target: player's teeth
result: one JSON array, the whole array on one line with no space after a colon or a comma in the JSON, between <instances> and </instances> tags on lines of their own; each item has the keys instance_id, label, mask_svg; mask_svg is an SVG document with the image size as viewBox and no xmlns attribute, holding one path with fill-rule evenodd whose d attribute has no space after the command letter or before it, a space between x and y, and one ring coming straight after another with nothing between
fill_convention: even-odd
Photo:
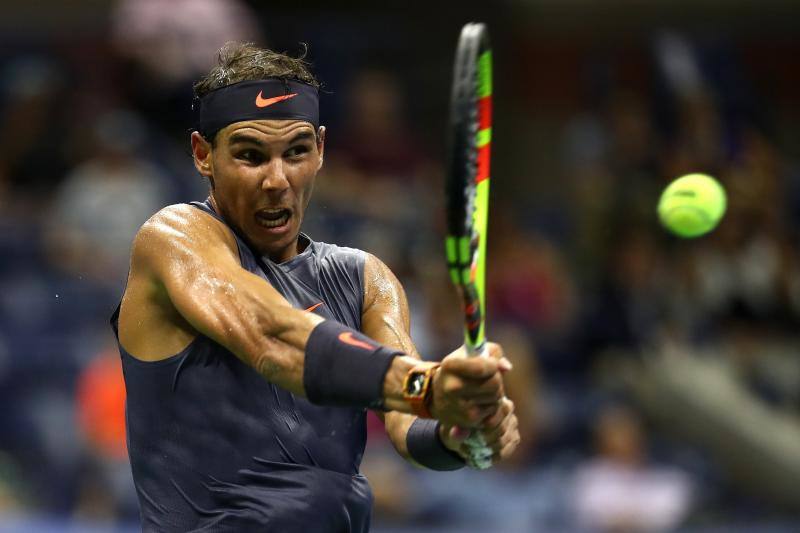
<instances>
[{"instance_id":1,"label":"player's teeth","mask_svg":"<svg viewBox=\"0 0 800 533\"><path fill-rule=\"evenodd\" d=\"M289 215L284 212L279 218L273 219L263 218L265 217L259 217L259 221L262 226L267 227L276 227L284 225L288 221Z\"/></svg>"}]
</instances>

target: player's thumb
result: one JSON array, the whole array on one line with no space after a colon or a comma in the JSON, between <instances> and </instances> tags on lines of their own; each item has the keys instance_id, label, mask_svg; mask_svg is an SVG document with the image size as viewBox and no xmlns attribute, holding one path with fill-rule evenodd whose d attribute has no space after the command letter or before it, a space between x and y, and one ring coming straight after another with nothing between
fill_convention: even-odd
<instances>
[{"instance_id":1,"label":"player's thumb","mask_svg":"<svg viewBox=\"0 0 800 533\"><path fill-rule=\"evenodd\" d=\"M492 342L488 342L487 345L489 356L490 357L498 361L498 368L501 372L505 372L509 371L514 367L511 363L504 355L504 351L501 345Z\"/></svg>"}]
</instances>

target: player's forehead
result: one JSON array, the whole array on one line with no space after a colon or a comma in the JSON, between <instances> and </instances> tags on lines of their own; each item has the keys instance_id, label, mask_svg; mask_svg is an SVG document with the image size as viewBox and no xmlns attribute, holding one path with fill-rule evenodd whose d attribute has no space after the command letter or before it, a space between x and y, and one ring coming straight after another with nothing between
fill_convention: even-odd
<instances>
[{"instance_id":1,"label":"player's forehead","mask_svg":"<svg viewBox=\"0 0 800 533\"><path fill-rule=\"evenodd\" d=\"M225 144L252 143L271 145L285 144L300 139L314 139L316 135L313 125L307 121L286 119L271 119L267 120L251 120L238 122L228 125L219 132L218 140Z\"/></svg>"}]
</instances>

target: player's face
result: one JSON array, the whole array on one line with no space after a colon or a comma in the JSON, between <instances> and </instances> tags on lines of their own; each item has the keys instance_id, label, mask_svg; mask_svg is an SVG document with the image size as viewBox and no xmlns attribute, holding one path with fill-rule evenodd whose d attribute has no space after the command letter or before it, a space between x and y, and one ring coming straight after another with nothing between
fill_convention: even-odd
<instances>
[{"instance_id":1,"label":"player's face","mask_svg":"<svg viewBox=\"0 0 800 533\"><path fill-rule=\"evenodd\" d=\"M254 120L234 123L220 131L210 154L210 176L213 181L212 198L221 214L261 253L278 262L286 261L297 254L297 240L304 214L311 196L315 177L321 166L324 146L324 127L317 133L309 122L293 120Z\"/></svg>"}]
</instances>

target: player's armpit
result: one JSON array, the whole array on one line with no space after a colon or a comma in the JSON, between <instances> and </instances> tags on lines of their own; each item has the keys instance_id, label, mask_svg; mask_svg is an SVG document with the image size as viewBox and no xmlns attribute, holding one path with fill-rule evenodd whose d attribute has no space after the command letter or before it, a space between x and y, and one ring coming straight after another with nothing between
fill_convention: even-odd
<instances>
[{"instance_id":1,"label":"player's armpit","mask_svg":"<svg viewBox=\"0 0 800 533\"><path fill-rule=\"evenodd\" d=\"M130 278L120 320L122 345L127 347L137 328L135 320L126 320L126 312L137 313L133 309L136 303L150 306L142 312L170 316L163 308L172 307L176 316L173 326L177 330L187 327L214 340L260 372L265 378L295 393L303 394L303 377L304 347L310 333L322 319L316 315L295 309L267 282L241 267L235 241L229 230L211 216L189 205L176 205L163 209L141 228L134 241ZM137 298L136 291L147 292L149 285L152 297Z\"/></svg>"}]
</instances>

